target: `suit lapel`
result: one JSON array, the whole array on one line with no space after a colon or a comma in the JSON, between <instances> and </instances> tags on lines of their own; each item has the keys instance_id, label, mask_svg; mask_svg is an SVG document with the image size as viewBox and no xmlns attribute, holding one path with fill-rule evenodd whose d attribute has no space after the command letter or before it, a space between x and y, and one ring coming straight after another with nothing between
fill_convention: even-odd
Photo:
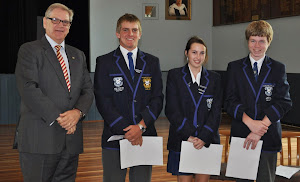
<instances>
[{"instance_id":1,"label":"suit lapel","mask_svg":"<svg viewBox=\"0 0 300 182\"><path fill-rule=\"evenodd\" d=\"M143 73L144 69L144 66L146 63L144 59L145 55L144 57L144 53L141 52L143 51L138 50L136 62L135 69L134 83L137 83L140 78L140 77Z\"/></svg>"},{"instance_id":2,"label":"suit lapel","mask_svg":"<svg viewBox=\"0 0 300 182\"><path fill-rule=\"evenodd\" d=\"M190 88L190 84L192 84L192 79L190 73L190 71L187 64L182 69L183 76L182 78L189 92L194 104L195 109L194 114L193 124L196 128L197 124L197 121L199 106L207 88L209 84L209 74L207 70L203 67L202 68L200 83L200 89L202 89L197 91L200 91L200 96L198 100L196 100ZM197 136L197 131L196 134Z\"/></svg>"},{"instance_id":3,"label":"suit lapel","mask_svg":"<svg viewBox=\"0 0 300 182\"><path fill-rule=\"evenodd\" d=\"M200 104L200 101L201 103L203 97L205 94L207 88L208 88L210 80L209 82L209 74L207 70L202 66L202 69L201 76L199 89L198 89L201 94L201 95L198 101L197 106L198 108Z\"/></svg>"},{"instance_id":4,"label":"suit lapel","mask_svg":"<svg viewBox=\"0 0 300 182\"><path fill-rule=\"evenodd\" d=\"M115 63L121 72L127 83L132 92L134 92L133 87L133 81L131 77L131 75L126 63L122 54L119 47L115 50L113 57L114 55L114 60L112 60L116 62Z\"/></svg>"},{"instance_id":5,"label":"suit lapel","mask_svg":"<svg viewBox=\"0 0 300 182\"><path fill-rule=\"evenodd\" d=\"M257 95L256 102L257 102L259 97L261 93L262 88L267 78L268 77L271 70L271 61L270 61L268 56L265 56L265 58L259 74L258 80L259 86L258 94Z\"/></svg>"},{"instance_id":6,"label":"suit lapel","mask_svg":"<svg viewBox=\"0 0 300 182\"><path fill-rule=\"evenodd\" d=\"M45 51L45 54L48 60L51 64L57 75L64 89L68 92L68 90L64 75L63 74L61 66L54 51L50 44L47 40L45 36L41 39L43 47Z\"/></svg>"},{"instance_id":7,"label":"suit lapel","mask_svg":"<svg viewBox=\"0 0 300 182\"><path fill-rule=\"evenodd\" d=\"M201 95L198 100L196 100L190 88L190 86L192 83L192 79L190 73L190 71L187 64L186 63L186 67L185 65L182 70L183 76L184 77L182 77L187 88L189 92L195 106L196 107L198 107L207 88L209 83L208 73L206 69L203 66L202 69L200 83L199 90L197 91L199 91Z\"/></svg>"},{"instance_id":8,"label":"suit lapel","mask_svg":"<svg viewBox=\"0 0 300 182\"><path fill-rule=\"evenodd\" d=\"M263 62L262 66L259 73L258 79L258 83L260 83L260 84L264 81L266 76L267 76L268 73L271 68L268 66L270 63L270 62L267 56L265 56L265 58Z\"/></svg>"},{"instance_id":9,"label":"suit lapel","mask_svg":"<svg viewBox=\"0 0 300 182\"><path fill-rule=\"evenodd\" d=\"M261 92L262 87L269 74L271 70L270 64L272 63L269 60L268 56L265 57L263 64L259 73L258 79L257 83L254 78L254 74L252 69L249 57L248 56L244 59L243 64L244 65L243 70L245 75L251 88L253 93L256 98L256 102L257 101Z\"/></svg>"},{"instance_id":10,"label":"suit lapel","mask_svg":"<svg viewBox=\"0 0 300 182\"><path fill-rule=\"evenodd\" d=\"M190 73L188 66L188 64L187 64L183 67L182 68L182 74L183 74L182 78L185 84L188 91L193 102L195 107L196 107L197 104L194 96L190 88L190 86L192 83L192 81Z\"/></svg>"},{"instance_id":11,"label":"suit lapel","mask_svg":"<svg viewBox=\"0 0 300 182\"><path fill-rule=\"evenodd\" d=\"M207 71L203 66L202 69L200 81L200 89L199 91L204 94L208 86L209 82L209 80L208 75L209 75Z\"/></svg>"},{"instance_id":12,"label":"suit lapel","mask_svg":"<svg viewBox=\"0 0 300 182\"><path fill-rule=\"evenodd\" d=\"M142 51L138 50L136 64L135 69L135 71L136 69L135 74L134 80L135 88L133 97L134 99L137 93L138 88L141 81L142 76L144 72L146 66L145 55ZM140 73L137 73L137 70L138 72Z\"/></svg>"},{"instance_id":13,"label":"suit lapel","mask_svg":"<svg viewBox=\"0 0 300 182\"><path fill-rule=\"evenodd\" d=\"M245 69L248 76L252 84L256 84L257 83L254 76L254 72L252 67L251 62L249 58L250 57L247 57L247 61L246 62L247 66L246 69Z\"/></svg>"},{"instance_id":14,"label":"suit lapel","mask_svg":"<svg viewBox=\"0 0 300 182\"><path fill-rule=\"evenodd\" d=\"M70 49L68 45L65 45L66 54L68 59L70 73L69 77L70 75L71 81L71 90L72 92L72 87L76 85L76 83L79 83L75 81L80 79L79 78L77 78L83 76L76 73L78 72L75 70L78 70L78 64L75 63L79 61L78 58L77 56L76 58L76 55L72 49Z\"/></svg>"},{"instance_id":15,"label":"suit lapel","mask_svg":"<svg viewBox=\"0 0 300 182\"><path fill-rule=\"evenodd\" d=\"M184 73L184 77L183 77L185 81L186 82L188 87L190 88L191 83L192 85L192 80L189 68L188 69L188 65L187 64L184 68L183 73Z\"/></svg>"},{"instance_id":16,"label":"suit lapel","mask_svg":"<svg viewBox=\"0 0 300 182\"><path fill-rule=\"evenodd\" d=\"M244 65L242 65L243 67L243 71L246 78L248 82L255 97L257 96L257 82L255 81L254 74L251 64L249 57L248 55L247 57L245 57L242 64Z\"/></svg>"}]
</instances>

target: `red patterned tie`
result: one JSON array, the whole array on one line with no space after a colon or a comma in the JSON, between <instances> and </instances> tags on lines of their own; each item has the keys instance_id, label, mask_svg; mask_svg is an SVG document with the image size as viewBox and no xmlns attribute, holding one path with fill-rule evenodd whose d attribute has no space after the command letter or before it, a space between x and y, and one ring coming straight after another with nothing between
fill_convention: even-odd
<instances>
[{"instance_id":1,"label":"red patterned tie","mask_svg":"<svg viewBox=\"0 0 300 182\"><path fill-rule=\"evenodd\" d=\"M59 61L64 75L66 82L69 92L70 92L71 85L70 84L68 73L65 63L62 56L60 52L61 47L60 45L56 45L55 48L57 51L57 57Z\"/></svg>"}]
</instances>

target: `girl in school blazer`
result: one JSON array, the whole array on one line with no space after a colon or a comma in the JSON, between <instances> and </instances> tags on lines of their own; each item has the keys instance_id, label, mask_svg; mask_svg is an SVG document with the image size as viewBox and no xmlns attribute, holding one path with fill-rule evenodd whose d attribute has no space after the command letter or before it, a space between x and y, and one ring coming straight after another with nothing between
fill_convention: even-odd
<instances>
[{"instance_id":1,"label":"girl in school blazer","mask_svg":"<svg viewBox=\"0 0 300 182\"><path fill-rule=\"evenodd\" d=\"M167 148L169 151L167 171L178 176L178 181L185 180L193 181L193 174L179 172L179 166L181 146L181 141L191 141L196 149L200 149L204 146L208 148L211 143L220 143L220 139L218 131L221 116L222 96L221 79L218 73L205 69L202 65L207 62L208 58L207 53L207 48L203 40L195 36L187 41L185 52L188 62L185 66L173 69L169 71L167 79L166 98L166 105L165 112L170 124L168 144ZM195 180L198 181L200 180L209 181L209 175L199 174L195 174Z\"/></svg>"}]
</instances>

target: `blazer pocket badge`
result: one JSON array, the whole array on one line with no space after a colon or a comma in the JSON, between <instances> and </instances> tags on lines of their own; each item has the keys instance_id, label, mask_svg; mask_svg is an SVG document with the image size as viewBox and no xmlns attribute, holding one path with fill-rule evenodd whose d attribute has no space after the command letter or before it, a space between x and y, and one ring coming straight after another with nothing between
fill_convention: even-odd
<instances>
[{"instance_id":1,"label":"blazer pocket badge","mask_svg":"<svg viewBox=\"0 0 300 182\"><path fill-rule=\"evenodd\" d=\"M153 77L142 77L143 81L143 85L146 91L147 90L151 90L151 78Z\"/></svg>"},{"instance_id":2,"label":"blazer pocket badge","mask_svg":"<svg viewBox=\"0 0 300 182\"><path fill-rule=\"evenodd\" d=\"M208 110L210 110L213 102L213 98L210 98L206 99Z\"/></svg>"},{"instance_id":3,"label":"blazer pocket badge","mask_svg":"<svg viewBox=\"0 0 300 182\"><path fill-rule=\"evenodd\" d=\"M270 84L266 85L263 85L263 86L265 90L265 95L267 96L266 99L267 103L269 100L270 102L272 98L271 98L274 85Z\"/></svg>"},{"instance_id":4,"label":"blazer pocket badge","mask_svg":"<svg viewBox=\"0 0 300 182\"><path fill-rule=\"evenodd\" d=\"M114 89L115 92L120 92L124 90L124 87L122 87L123 85L123 78L121 77L114 77L113 79L115 88Z\"/></svg>"}]
</instances>

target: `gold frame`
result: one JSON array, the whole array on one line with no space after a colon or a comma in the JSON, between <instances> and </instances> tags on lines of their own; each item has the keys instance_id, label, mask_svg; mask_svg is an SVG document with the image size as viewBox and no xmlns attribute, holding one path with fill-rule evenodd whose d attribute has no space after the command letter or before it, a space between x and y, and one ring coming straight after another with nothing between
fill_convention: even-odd
<instances>
[{"instance_id":1,"label":"gold frame","mask_svg":"<svg viewBox=\"0 0 300 182\"><path fill-rule=\"evenodd\" d=\"M187 15L179 16L173 15L169 15L169 6L175 1L177 0L165 0L165 19L168 20L191 20L191 0L182 0L182 3L185 4L185 5L187 9Z\"/></svg>"}]
</instances>

